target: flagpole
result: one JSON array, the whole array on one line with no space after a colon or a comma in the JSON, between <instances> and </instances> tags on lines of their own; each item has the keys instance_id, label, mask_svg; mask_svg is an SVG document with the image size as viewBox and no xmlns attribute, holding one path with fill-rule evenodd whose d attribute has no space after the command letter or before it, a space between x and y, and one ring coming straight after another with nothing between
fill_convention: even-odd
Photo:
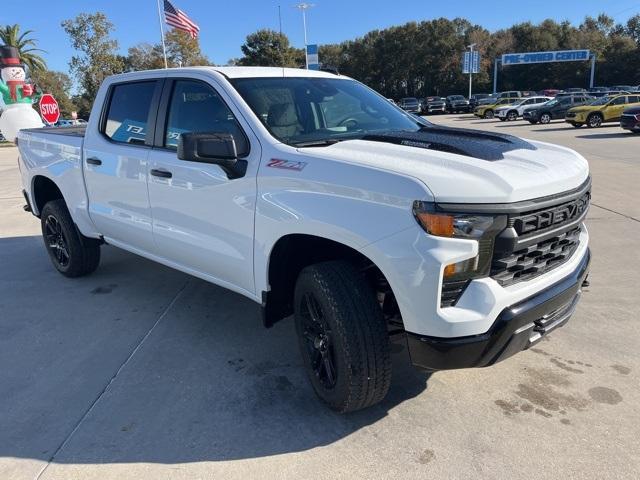
<instances>
[{"instance_id":1,"label":"flagpole","mask_svg":"<svg viewBox=\"0 0 640 480\"><path fill-rule=\"evenodd\" d=\"M163 20L160 5L160 0L157 0L157 4L159 21L160 25L161 39L163 51L164 63L164 68L166 69L168 68L166 50L164 35L163 24Z\"/></svg>"}]
</instances>

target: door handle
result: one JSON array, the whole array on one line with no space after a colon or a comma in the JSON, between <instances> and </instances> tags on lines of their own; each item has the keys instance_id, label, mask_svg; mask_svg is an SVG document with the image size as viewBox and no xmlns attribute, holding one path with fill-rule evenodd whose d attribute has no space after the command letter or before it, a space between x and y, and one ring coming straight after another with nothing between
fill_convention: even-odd
<instances>
[{"instance_id":1,"label":"door handle","mask_svg":"<svg viewBox=\"0 0 640 480\"><path fill-rule=\"evenodd\" d=\"M166 178L172 178L172 173L168 171L164 170L156 169L150 169L150 174L157 177Z\"/></svg>"},{"instance_id":2,"label":"door handle","mask_svg":"<svg viewBox=\"0 0 640 480\"><path fill-rule=\"evenodd\" d=\"M99 159L95 157L91 157L86 159L87 164L96 165L98 166L102 164L102 161Z\"/></svg>"}]
</instances>

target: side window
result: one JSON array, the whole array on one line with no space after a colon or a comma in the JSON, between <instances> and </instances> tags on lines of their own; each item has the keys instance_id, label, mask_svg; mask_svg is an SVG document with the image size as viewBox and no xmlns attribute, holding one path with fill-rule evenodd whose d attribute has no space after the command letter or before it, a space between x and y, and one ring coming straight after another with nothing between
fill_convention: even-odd
<instances>
[{"instance_id":1,"label":"side window","mask_svg":"<svg viewBox=\"0 0 640 480\"><path fill-rule=\"evenodd\" d=\"M621 105L625 103L627 97L622 96L614 99L610 104L611 105Z\"/></svg>"},{"instance_id":2,"label":"side window","mask_svg":"<svg viewBox=\"0 0 640 480\"><path fill-rule=\"evenodd\" d=\"M177 80L174 84L167 119L164 146L173 149L177 149L180 134L189 132L206 133L227 133L233 135L239 157L246 156L249 152L249 143L243 131L231 111L215 90L211 86L201 82L189 80Z\"/></svg>"},{"instance_id":3,"label":"side window","mask_svg":"<svg viewBox=\"0 0 640 480\"><path fill-rule=\"evenodd\" d=\"M628 97L628 103L639 103L640 101L640 96L632 96Z\"/></svg>"},{"instance_id":4,"label":"side window","mask_svg":"<svg viewBox=\"0 0 640 480\"><path fill-rule=\"evenodd\" d=\"M113 86L105 122L101 131L113 141L140 145L144 145L147 128L148 116L157 81L145 81L120 84Z\"/></svg>"}]
</instances>

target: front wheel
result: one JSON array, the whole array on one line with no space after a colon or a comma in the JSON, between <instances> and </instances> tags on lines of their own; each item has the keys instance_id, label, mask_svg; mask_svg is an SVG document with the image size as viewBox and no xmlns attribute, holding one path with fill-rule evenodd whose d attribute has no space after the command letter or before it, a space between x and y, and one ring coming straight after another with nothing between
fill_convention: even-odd
<instances>
[{"instance_id":1,"label":"front wheel","mask_svg":"<svg viewBox=\"0 0 640 480\"><path fill-rule=\"evenodd\" d=\"M343 413L359 410L378 403L386 396L391 380L391 364L389 340L385 320L374 293L363 276L351 265L342 261L331 261L308 266L302 270L296 283L294 301L294 313L297 336L305 368L315 393L333 410Z\"/></svg>"},{"instance_id":2,"label":"front wheel","mask_svg":"<svg viewBox=\"0 0 640 480\"><path fill-rule=\"evenodd\" d=\"M484 117L486 119L493 119L494 117L494 111L492 110L487 110L486 112L485 110Z\"/></svg>"},{"instance_id":3,"label":"front wheel","mask_svg":"<svg viewBox=\"0 0 640 480\"><path fill-rule=\"evenodd\" d=\"M507 115L507 120L509 121L513 121L517 120L518 116L518 115L517 111L509 111Z\"/></svg>"},{"instance_id":4,"label":"front wheel","mask_svg":"<svg viewBox=\"0 0 640 480\"><path fill-rule=\"evenodd\" d=\"M540 117L540 123L545 125L550 123L551 119L551 115L548 113L543 113Z\"/></svg>"},{"instance_id":5,"label":"front wheel","mask_svg":"<svg viewBox=\"0 0 640 480\"><path fill-rule=\"evenodd\" d=\"M597 128L601 126L603 122L603 117L599 114L592 114L588 117L587 122L587 126L590 128Z\"/></svg>"},{"instance_id":6,"label":"front wheel","mask_svg":"<svg viewBox=\"0 0 640 480\"><path fill-rule=\"evenodd\" d=\"M42 234L46 249L55 268L62 274L68 277L78 277L94 272L98 266L100 259L100 245L97 240L84 237L76 228L63 199L47 202L40 213Z\"/></svg>"}]
</instances>

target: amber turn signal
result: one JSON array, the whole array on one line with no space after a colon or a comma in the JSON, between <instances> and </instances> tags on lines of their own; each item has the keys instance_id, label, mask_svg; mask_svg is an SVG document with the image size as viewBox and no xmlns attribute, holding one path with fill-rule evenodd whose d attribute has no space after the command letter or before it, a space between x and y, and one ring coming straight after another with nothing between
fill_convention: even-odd
<instances>
[{"instance_id":1,"label":"amber turn signal","mask_svg":"<svg viewBox=\"0 0 640 480\"><path fill-rule=\"evenodd\" d=\"M447 237L452 237L454 233L454 217L450 215L430 213L431 212L418 212L416 215L423 228L429 233L433 235Z\"/></svg>"}]
</instances>

